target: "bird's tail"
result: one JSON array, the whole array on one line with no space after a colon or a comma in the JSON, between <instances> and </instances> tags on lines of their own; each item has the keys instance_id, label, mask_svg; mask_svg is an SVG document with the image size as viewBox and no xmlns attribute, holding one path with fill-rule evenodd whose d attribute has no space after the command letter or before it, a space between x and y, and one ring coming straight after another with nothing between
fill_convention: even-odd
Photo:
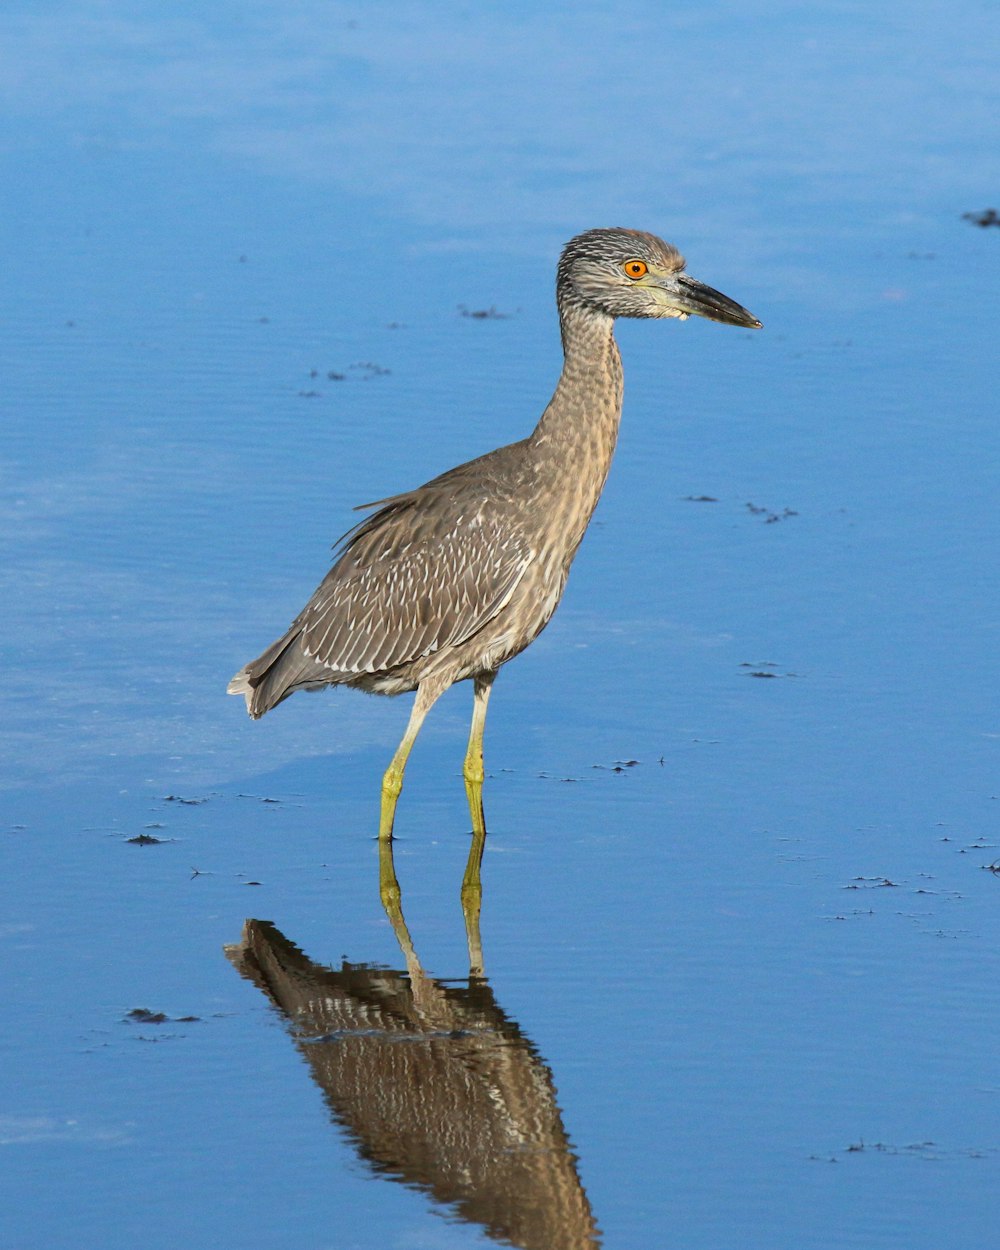
<instances>
[{"instance_id":1,"label":"bird's tail","mask_svg":"<svg viewBox=\"0 0 1000 1250\"><path fill-rule=\"evenodd\" d=\"M288 633L269 647L256 659L237 672L226 687L229 694L241 694L245 697L248 713L253 719L258 719L298 689L314 689L337 682L337 675L304 652L299 629L294 626Z\"/></svg>"}]
</instances>

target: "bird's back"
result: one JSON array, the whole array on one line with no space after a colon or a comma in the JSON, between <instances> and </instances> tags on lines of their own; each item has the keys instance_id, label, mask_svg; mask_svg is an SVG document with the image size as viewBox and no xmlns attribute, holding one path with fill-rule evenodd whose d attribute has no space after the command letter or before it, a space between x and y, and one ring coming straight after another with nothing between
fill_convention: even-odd
<instances>
[{"instance_id":1,"label":"bird's back","mask_svg":"<svg viewBox=\"0 0 1000 1250\"><path fill-rule=\"evenodd\" d=\"M245 694L251 715L259 716L296 689L344 683L385 694L413 688L431 671L446 684L474 674L483 663L495 667L524 647L544 625L555 605L550 594L516 594L542 551L551 556L552 536L546 534L546 517L535 449L524 439L457 466L415 490L362 506L377 508L346 535L337 560L286 634L232 679L230 691ZM547 576L561 582L558 559ZM516 601L518 620L508 619Z\"/></svg>"}]
</instances>

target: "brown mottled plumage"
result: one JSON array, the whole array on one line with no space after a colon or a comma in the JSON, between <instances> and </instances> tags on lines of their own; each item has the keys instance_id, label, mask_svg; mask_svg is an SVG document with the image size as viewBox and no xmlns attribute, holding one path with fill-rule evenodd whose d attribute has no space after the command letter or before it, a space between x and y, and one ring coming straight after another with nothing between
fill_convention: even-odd
<instances>
[{"instance_id":1,"label":"brown mottled plumage","mask_svg":"<svg viewBox=\"0 0 1000 1250\"><path fill-rule=\"evenodd\" d=\"M622 402L622 368L612 326L616 316L684 318L690 314L750 328L761 324L739 304L686 276L681 253L652 234L621 229L600 229L579 235L565 246L557 273L557 301L565 360L557 388L532 435L448 471L415 490L379 502L377 510L347 535L339 558L285 635L233 677L228 692L244 694L251 717L259 717L298 689L341 684L390 695L418 689L412 720L382 788L394 807L408 750L430 705L453 683L472 677L476 682L477 714L466 760L466 782L482 784L481 734L489 687L499 667L524 649L548 623L562 595L570 565L602 491L616 444ZM391 810L381 830L391 833Z\"/></svg>"}]
</instances>

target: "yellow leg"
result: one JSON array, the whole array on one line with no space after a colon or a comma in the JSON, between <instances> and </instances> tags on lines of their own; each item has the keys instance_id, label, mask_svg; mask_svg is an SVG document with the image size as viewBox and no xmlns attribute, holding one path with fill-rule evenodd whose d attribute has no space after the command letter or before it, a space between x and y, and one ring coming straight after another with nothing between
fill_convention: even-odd
<instances>
[{"instance_id":1,"label":"yellow leg","mask_svg":"<svg viewBox=\"0 0 1000 1250\"><path fill-rule=\"evenodd\" d=\"M441 693L441 689L427 690L421 685L418 689L404 736L383 778L381 790L381 800L379 834L380 842L391 840L397 800L402 788L406 762L421 726L429 710Z\"/></svg>"},{"instance_id":2,"label":"yellow leg","mask_svg":"<svg viewBox=\"0 0 1000 1250\"><path fill-rule=\"evenodd\" d=\"M463 768L466 790L474 832L485 832L482 798L482 786L484 779L483 740L488 701L495 674L475 678L474 706L469 740Z\"/></svg>"},{"instance_id":3,"label":"yellow leg","mask_svg":"<svg viewBox=\"0 0 1000 1250\"><path fill-rule=\"evenodd\" d=\"M475 679L475 698L470 736L463 769L466 791L473 828L471 846L461 888L461 897L466 926L472 975L482 975L482 956L479 923L482 894L480 870L485 843L486 831L482 797L482 789L484 778L483 739L488 701L495 674Z\"/></svg>"},{"instance_id":4,"label":"yellow leg","mask_svg":"<svg viewBox=\"0 0 1000 1250\"><path fill-rule=\"evenodd\" d=\"M402 786L406 762L426 715L442 690L422 687L418 688L405 733L382 780L379 833L379 879L381 900L395 930L399 924L405 930L401 907L401 892L395 872L391 843L396 805Z\"/></svg>"}]
</instances>

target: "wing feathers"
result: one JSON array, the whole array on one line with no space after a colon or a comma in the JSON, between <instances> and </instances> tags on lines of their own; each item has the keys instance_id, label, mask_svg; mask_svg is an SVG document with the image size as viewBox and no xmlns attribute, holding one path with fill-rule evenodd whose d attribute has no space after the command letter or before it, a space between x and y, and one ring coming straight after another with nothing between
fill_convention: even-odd
<instances>
[{"instance_id":1,"label":"wing feathers","mask_svg":"<svg viewBox=\"0 0 1000 1250\"><path fill-rule=\"evenodd\" d=\"M233 677L229 690L245 695L252 716L259 716L297 689L351 681L351 677L393 672L435 653L467 642L504 612L535 557L523 523L524 442L505 447L451 470L416 490L363 506L377 510L361 520L339 541L337 561L285 635ZM484 640L484 648L517 635L516 622L498 623Z\"/></svg>"},{"instance_id":2,"label":"wing feathers","mask_svg":"<svg viewBox=\"0 0 1000 1250\"><path fill-rule=\"evenodd\" d=\"M445 534L431 532L421 535L419 521L408 506L394 502L380 514L367 519L349 541L346 550L296 622L305 655L337 673L378 673L424 657L446 646L457 646L471 638L507 604L532 559L532 552L495 522L466 522L460 538L454 526Z\"/></svg>"}]
</instances>

